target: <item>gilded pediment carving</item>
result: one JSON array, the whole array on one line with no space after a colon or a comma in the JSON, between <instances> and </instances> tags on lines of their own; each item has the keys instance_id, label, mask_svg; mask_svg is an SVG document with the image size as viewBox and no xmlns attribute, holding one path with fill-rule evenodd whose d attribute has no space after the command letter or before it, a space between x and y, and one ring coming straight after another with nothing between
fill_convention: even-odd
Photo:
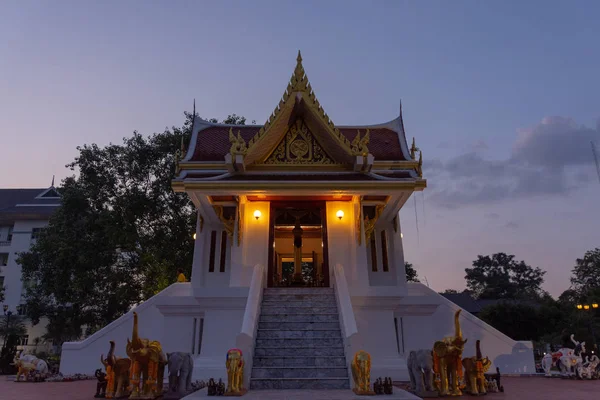
<instances>
[{"instance_id":1,"label":"gilded pediment carving","mask_svg":"<svg viewBox=\"0 0 600 400\"><path fill-rule=\"evenodd\" d=\"M269 165L286 164L298 165L309 164L317 164L324 165L337 163L328 155L305 124L303 120L299 119L290 126L280 143L276 147L274 151L268 156L264 163Z\"/></svg>"}]
</instances>

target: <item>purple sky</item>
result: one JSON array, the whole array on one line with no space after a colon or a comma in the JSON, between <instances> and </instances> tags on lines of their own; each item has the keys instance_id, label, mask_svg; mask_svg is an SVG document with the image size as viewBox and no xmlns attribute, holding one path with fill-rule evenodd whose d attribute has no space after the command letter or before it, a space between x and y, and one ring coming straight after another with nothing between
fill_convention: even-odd
<instances>
[{"instance_id":1,"label":"purple sky","mask_svg":"<svg viewBox=\"0 0 600 400\"><path fill-rule=\"evenodd\" d=\"M417 196L419 231L418 239L412 198L402 211L406 256L435 289L464 288L464 271L478 255L504 251L548 271L545 288L556 296L569 287L568 276L576 258L599 245L600 191L589 141L596 140L600 151L600 54L598 50L600 1L441 1L297 2L103 1L22 1L0 3L0 119L4 169L0 176L0 187L47 187L54 173L59 180L71 173L63 167L75 157L77 145L94 142L102 145L121 140L135 129L146 135L183 122L183 110L190 110L193 97L201 116L222 118L233 112L264 123L281 96L295 65L296 51L301 48L307 73L322 105L337 125L385 122L397 117L399 100L403 101L406 130L423 151L429 188Z\"/></svg>"}]
</instances>

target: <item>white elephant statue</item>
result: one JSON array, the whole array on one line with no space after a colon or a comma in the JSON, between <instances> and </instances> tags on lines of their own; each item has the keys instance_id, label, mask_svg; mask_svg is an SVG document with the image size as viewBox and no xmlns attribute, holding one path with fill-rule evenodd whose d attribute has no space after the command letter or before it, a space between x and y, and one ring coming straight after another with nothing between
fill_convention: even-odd
<instances>
[{"instance_id":1,"label":"white elephant statue","mask_svg":"<svg viewBox=\"0 0 600 400\"><path fill-rule=\"evenodd\" d=\"M551 354L549 353L545 355L542 361L542 368L544 369L546 376L551 376L550 369L555 364L559 368L562 376L571 376L579 374L579 368L583 365L583 360L581 354L585 352L585 342L579 342L574 339L574 333L569 337L576 347L574 349L566 348L562 348Z\"/></svg>"},{"instance_id":2,"label":"white elephant statue","mask_svg":"<svg viewBox=\"0 0 600 400\"><path fill-rule=\"evenodd\" d=\"M424 396L428 394L428 392L434 392L433 381L433 358L432 351L428 349L420 349L422 350L410 351L407 363L410 378L411 388L417 395Z\"/></svg>"},{"instance_id":3,"label":"white elephant statue","mask_svg":"<svg viewBox=\"0 0 600 400\"><path fill-rule=\"evenodd\" d=\"M48 374L49 370L47 363L43 360L38 358L35 356L31 354L22 354L19 356L19 360L35 365L36 369L34 371L44 377Z\"/></svg>"},{"instance_id":4,"label":"white elephant statue","mask_svg":"<svg viewBox=\"0 0 600 400\"><path fill-rule=\"evenodd\" d=\"M192 391L192 387L191 382L193 370L193 359L191 353L177 352L167 353L169 378L169 392L176 392L181 395L185 394Z\"/></svg>"},{"instance_id":5,"label":"white elephant statue","mask_svg":"<svg viewBox=\"0 0 600 400\"><path fill-rule=\"evenodd\" d=\"M591 357L586 357L586 361L578 367L578 376L583 379L598 379L598 367L600 364L600 359L596 354Z\"/></svg>"}]
</instances>

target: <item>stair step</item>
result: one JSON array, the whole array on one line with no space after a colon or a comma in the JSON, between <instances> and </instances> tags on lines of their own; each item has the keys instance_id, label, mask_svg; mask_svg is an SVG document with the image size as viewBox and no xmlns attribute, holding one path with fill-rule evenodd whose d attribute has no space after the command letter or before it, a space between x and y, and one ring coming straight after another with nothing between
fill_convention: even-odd
<instances>
[{"instance_id":1,"label":"stair step","mask_svg":"<svg viewBox=\"0 0 600 400\"><path fill-rule=\"evenodd\" d=\"M302 295L309 294L313 295L322 294L329 294L334 295L334 288L265 288L263 293L266 294L294 295Z\"/></svg>"},{"instance_id":2,"label":"stair step","mask_svg":"<svg viewBox=\"0 0 600 400\"><path fill-rule=\"evenodd\" d=\"M261 314L266 315L271 315L292 314L296 315L301 314L337 314L337 306L332 306L329 307L325 306L297 306L299 307L292 306L272 305L274 306L266 305L268 306L263 305L261 309Z\"/></svg>"},{"instance_id":3,"label":"stair step","mask_svg":"<svg viewBox=\"0 0 600 400\"><path fill-rule=\"evenodd\" d=\"M255 356L253 360L253 368L274 367L335 367L346 368L346 362L343 354L340 356L262 356Z\"/></svg>"},{"instance_id":4,"label":"stair step","mask_svg":"<svg viewBox=\"0 0 600 400\"><path fill-rule=\"evenodd\" d=\"M326 378L322 379L316 378L292 378L288 379L277 378L273 379L250 379L250 389L257 390L276 389L274 390L297 389L317 390L338 389L349 389L349 378Z\"/></svg>"},{"instance_id":5,"label":"stair step","mask_svg":"<svg viewBox=\"0 0 600 400\"><path fill-rule=\"evenodd\" d=\"M348 369L344 366L342 367L253 367L252 371L251 378L315 378L348 377Z\"/></svg>"},{"instance_id":6,"label":"stair step","mask_svg":"<svg viewBox=\"0 0 600 400\"><path fill-rule=\"evenodd\" d=\"M263 301L293 301L316 300L330 300L335 302L337 300L333 294L287 294L267 293L263 293Z\"/></svg>"},{"instance_id":7,"label":"stair step","mask_svg":"<svg viewBox=\"0 0 600 400\"><path fill-rule=\"evenodd\" d=\"M337 307L337 304L335 300L327 299L303 300L277 300L279 299L272 300L263 301L262 307L311 307Z\"/></svg>"},{"instance_id":8,"label":"stair step","mask_svg":"<svg viewBox=\"0 0 600 400\"><path fill-rule=\"evenodd\" d=\"M343 346L324 346L322 347L297 347L293 348L283 347L267 347L255 348L254 353L254 358L261 357L287 357L291 356L306 357L325 357L332 356L345 357L344 348Z\"/></svg>"},{"instance_id":9,"label":"stair step","mask_svg":"<svg viewBox=\"0 0 600 400\"><path fill-rule=\"evenodd\" d=\"M259 329L257 332L257 339L304 339L302 338L311 339L334 338L341 338L341 333L339 328L335 329L323 330L283 330L275 329L271 330Z\"/></svg>"},{"instance_id":10,"label":"stair step","mask_svg":"<svg viewBox=\"0 0 600 400\"><path fill-rule=\"evenodd\" d=\"M311 330L315 331L320 330L339 330L340 326L338 321L332 322L285 322L281 321L279 322L259 322L258 326L258 330L278 330L282 331L295 330Z\"/></svg>"},{"instance_id":11,"label":"stair step","mask_svg":"<svg viewBox=\"0 0 600 400\"><path fill-rule=\"evenodd\" d=\"M337 338L300 338L278 339L266 339L256 338L256 348L279 348L283 347L290 348L320 348L330 346L343 346L343 342L341 337Z\"/></svg>"},{"instance_id":12,"label":"stair step","mask_svg":"<svg viewBox=\"0 0 600 400\"><path fill-rule=\"evenodd\" d=\"M263 315L261 314L259 318L259 323L268 323L272 322L283 323L312 323L323 322L328 323L332 322L339 323L339 317L337 313L333 314L286 314L278 315L280 314Z\"/></svg>"}]
</instances>

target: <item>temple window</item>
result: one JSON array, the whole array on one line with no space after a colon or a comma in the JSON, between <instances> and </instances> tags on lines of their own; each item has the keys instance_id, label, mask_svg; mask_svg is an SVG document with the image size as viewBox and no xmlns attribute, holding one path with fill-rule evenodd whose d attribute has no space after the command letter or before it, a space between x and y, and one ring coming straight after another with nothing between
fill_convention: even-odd
<instances>
[{"instance_id":1,"label":"temple window","mask_svg":"<svg viewBox=\"0 0 600 400\"><path fill-rule=\"evenodd\" d=\"M387 239L386 232L385 230L381 232L382 264L383 269L384 273L389 271L388 252Z\"/></svg>"},{"instance_id":2,"label":"temple window","mask_svg":"<svg viewBox=\"0 0 600 400\"><path fill-rule=\"evenodd\" d=\"M215 267L216 243L217 232L215 231L211 231L210 251L209 266L209 272L214 272Z\"/></svg>"},{"instance_id":3,"label":"temple window","mask_svg":"<svg viewBox=\"0 0 600 400\"><path fill-rule=\"evenodd\" d=\"M220 250L220 272L225 272L226 261L227 253L227 233L226 231L222 231L221 237Z\"/></svg>"},{"instance_id":4,"label":"temple window","mask_svg":"<svg viewBox=\"0 0 600 400\"><path fill-rule=\"evenodd\" d=\"M370 239L370 243L371 263L372 271L376 272L378 271L377 264L377 250L375 236L375 232L373 232Z\"/></svg>"}]
</instances>

